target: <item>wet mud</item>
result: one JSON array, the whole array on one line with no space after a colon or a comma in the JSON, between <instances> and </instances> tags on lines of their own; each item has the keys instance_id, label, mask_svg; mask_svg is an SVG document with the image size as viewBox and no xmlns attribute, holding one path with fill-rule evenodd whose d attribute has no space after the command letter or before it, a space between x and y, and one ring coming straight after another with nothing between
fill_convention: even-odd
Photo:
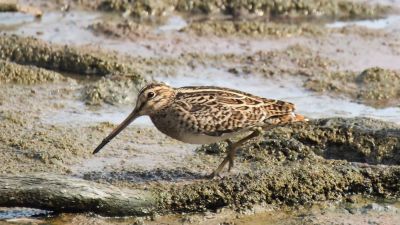
<instances>
[{"instance_id":1,"label":"wet mud","mask_svg":"<svg viewBox=\"0 0 400 225\"><path fill-rule=\"evenodd\" d=\"M326 201L342 201L355 194L361 194L366 196L392 199L396 199L400 194L398 183L400 172L400 160L397 156L400 150L400 127L391 123L365 118L344 119L340 118L314 120L307 124L298 124L273 129L264 136L246 145L238 153L235 172L231 174L224 174L224 177L209 181L203 171L193 169L208 161L207 158L223 157L225 144L206 146L199 148L196 154L186 157L185 161L191 164L183 167L171 169L153 169L142 171L89 172L84 175L85 179L101 181L124 187L140 187L140 183L146 183L146 190L154 190L160 197L160 212L166 211L189 212L213 211L225 207L240 211L252 209L253 205L266 204L293 206L306 205ZM202 159L203 163L197 160Z\"/></svg>"},{"instance_id":2,"label":"wet mud","mask_svg":"<svg viewBox=\"0 0 400 225\"><path fill-rule=\"evenodd\" d=\"M84 75L110 75L92 84L88 85L83 92L83 97L89 105L97 105L105 102L110 104L133 103L137 92L144 84L146 80L150 81L152 76L161 74L166 75L175 73L180 68L192 69L201 66L216 67L236 75L259 74L267 77L293 75L302 77L304 81L304 87L315 92L323 92L335 95L343 95L351 98L358 102L378 107L397 106L399 97L399 78L398 71L386 70L378 67L367 69L361 72L351 71L341 71L337 69L338 62L322 56L308 48L298 45L290 46L284 50L270 51L260 51L250 55L221 54L217 55L205 54L183 54L178 57L155 57L151 58L133 57L125 58L125 63L119 63L116 56L110 59L108 55L104 57L100 57L89 54L79 53L68 48L64 49L56 45L48 45L36 39L5 35L2 39L4 43L2 51L1 58L25 65L27 64L62 72L76 73ZM41 68L35 75L17 79L16 71L25 67L4 61L3 71L7 71L7 77L3 74L3 81L30 84L36 83L46 80L61 80L60 75L51 75ZM31 53L35 51L43 51L39 55ZM26 66L26 70L33 69ZM14 49L13 44L19 47ZM33 73L26 71L27 75Z\"/></svg>"},{"instance_id":3,"label":"wet mud","mask_svg":"<svg viewBox=\"0 0 400 225\"><path fill-rule=\"evenodd\" d=\"M51 71L33 66L26 66L14 63L8 61L0 60L0 83L4 84L8 83L19 84L34 84L52 82L59 82L66 81L69 79L56 72Z\"/></svg>"},{"instance_id":4,"label":"wet mud","mask_svg":"<svg viewBox=\"0 0 400 225\"><path fill-rule=\"evenodd\" d=\"M390 6L384 6L343 0L337 1L291 1L199 1L192 1L188 0L178 1L173 0L169 1L165 1L161 4L157 1L139 1L131 2L123 0L106 0L97 2L87 1L79 1L79 5L107 11L114 11L124 13L125 16L129 16L141 18L162 16L175 12L201 14L209 15L217 13L239 17L254 16L312 16L325 16L343 18L351 18L358 17L365 18L376 17L389 10Z\"/></svg>"},{"instance_id":5,"label":"wet mud","mask_svg":"<svg viewBox=\"0 0 400 225\"><path fill-rule=\"evenodd\" d=\"M1 127L0 139L2 143L0 152L2 161L1 173L14 173L49 172L66 173L70 172L68 165L82 157L84 158L89 156L85 149L85 145L81 142L86 138L82 134L83 131L75 132L73 128L63 127L48 126L38 123L35 118L25 117L22 113L2 111L0 115Z\"/></svg>"},{"instance_id":6,"label":"wet mud","mask_svg":"<svg viewBox=\"0 0 400 225\"><path fill-rule=\"evenodd\" d=\"M392 105L396 106L400 105L399 99L400 95L400 75L399 71L389 70L377 67L373 68L369 68L359 73L350 71L338 72L332 72L316 78L312 78L306 81L304 85L309 89L318 92L323 92L338 95L344 95L357 100L359 102L370 105L380 107L384 107Z\"/></svg>"},{"instance_id":7,"label":"wet mud","mask_svg":"<svg viewBox=\"0 0 400 225\"><path fill-rule=\"evenodd\" d=\"M0 12L14 12L18 11L18 8L17 1L9 0L2 0L4 1L0 2Z\"/></svg>"},{"instance_id":8,"label":"wet mud","mask_svg":"<svg viewBox=\"0 0 400 225\"><path fill-rule=\"evenodd\" d=\"M125 224L156 224L160 222L205 224L214 223L256 224L261 220L284 224L312 223L331 224L347 215L349 219L341 222L360 224L367 218L381 224L398 219L400 188L400 133L398 112L400 89L398 60L400 41L395 27L373 29L356 25L336 27L326 25L332 20L385 17L396 5L382 6L346 1L249 1L164 1L161 5L154 1L73 1L71 10L88 10L108 12L83 30L91 32L105 46L87 45L77 39L74 44L54 43L39 32L48 32L45 27L25 33L5 31L0 37L0 174L24 174L42 172L67 175L126 188L150 190L159 196L158 211L152 218L105 218L82 214L62 214L47 218L41 217L30 222ZM98 155L92 156L91 151L134 107L137 93L144 84L152 80L169 82L174 86L208 84L214 80L216 85L244 85L237 88L272 98L281 98L296 103L299 111L311 119L309 123L291 125L275 128L243 146L238 153L233 171L223 173L221 178L210 180L204 178L219 164L225 154L227 143L202 146L188 145L169 138L149 126L149 121L139 121L126 129ZM166 20L171 15L178 16L186 25L169 24ZM55 10L65 6L49 2L41 5L42 9ZM310 98L315 107L297 103L298 98ZM317 24L312 18L322 18ZM361 117L373 115L379 119ZM17 214L26 215L19 208ZM32 25L28 22L19 28ZM174 28L162 28L168 24Z\"/></svg>"},{"instance_id":9,"label":"wet mud","mask_svg":"<svg viewBox=\"0 0 400 225\"><path fill-rule=\"evenodd\" d=\"M361 72L351 71L342 71L338 69L338 62L322 56L308 48L297 45L293 45L283 50L273 51L260 51L250 55L244 55L222 54L218 55L200 54L184 54L176 58L151 58L147 60L147 65L144 66L143 60L139 58L131 60L137 65L141 64L142 70L145 77L161 74L170 74L180 69L185 69L190 70L197 67L214 67L225 71L234 75L243 76L258 74L267 78L276 77L294 76L301 78L303 82L303 86L309 90L319 93L326 93L335 96L342 96L350 98L357 102L380 108L399 105L398 101L400 92L398 71L384 69L379 67L369 68ZM122 102L122 99L134 99L135 94L134 85L129 79L119 78L113 79L107 78L100 81L96 84L88 87L86 96L88 104L99 104L105 102L113 104ZM119 93L121 84L127 86L129 91L128 93ZM163 69L156 71L149 69L155 65L162 65ZM109 96L118 96L113 99Z\"/></svg>"},{"instance_id":10,"label":"wet mud","mask_svg":"<svg viewBox=\"0 0 400 225\"><path fill-rule=\"evenodd\" d=\"M137 74L134 69L128 65L119 62L118 58L114 55L99 51L95 52L88 49L87 50L83 50L67 46L61 46L47 43L35 38L29 37L25 38L20 36L4 34L0 36L0 59L7 60L22 64L31 65L57 71L86 75L98 75L102 76L110 74L126 74L138 77L139 80L141 76Z\"/></svg>"},{"instance_id":11,"label":"wet mud","mask_svg":"<svg viewBox=\"0 0 400 225\"><path fill-rule=\"evenodd\" d=\"M227 35L232 36L240 36L244 37L248 36L253 37L262 37L269 36L278 38L280 37L303 36L316 36L325 34L327 31L320 26L313 24L289 24L269 22L268 23L257 21L225 21L218 21L198 22L192 23L181 31L187 32L202 36L213 35L222 37Z\"/></svg>"}]
</instances>

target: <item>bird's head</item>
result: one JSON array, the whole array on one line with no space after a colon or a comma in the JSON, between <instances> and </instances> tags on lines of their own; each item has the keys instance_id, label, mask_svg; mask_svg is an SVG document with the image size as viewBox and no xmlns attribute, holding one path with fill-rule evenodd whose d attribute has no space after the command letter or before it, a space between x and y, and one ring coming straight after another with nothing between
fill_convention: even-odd
<instances>
[{"instance_id":1,"label":"bird's head","mask_svg":"<svg viewBox=\"0 0 400 225\"><path fill-rule=\"evenodd\" d=\"M138 117L145 115L149 115L150 116L159 112L168 106L172 102L175 95L175 92L173 88L165 84L157 83L153 83L144 87L139 93L137 99L136 105L134 109L128 117L103 140L99 146L94 150L93 155L99 151L112 139L117 135L132 122Z\"/></svg>"},{"instance_id":2,"label":"bird's head","mask_svg":"<svg viewBox=\"0 0 400 225\"><path fill-rule=\"evenodd\" d=\"M175 96L175 92L173 88L165 84L159 83L153 83L155 84L150 84L143 88L139 93L137 99L136 106L133 112L138 116L147 115L152 115L157 113L162 110L169 105Z\"/></svg>"}]
</instances>

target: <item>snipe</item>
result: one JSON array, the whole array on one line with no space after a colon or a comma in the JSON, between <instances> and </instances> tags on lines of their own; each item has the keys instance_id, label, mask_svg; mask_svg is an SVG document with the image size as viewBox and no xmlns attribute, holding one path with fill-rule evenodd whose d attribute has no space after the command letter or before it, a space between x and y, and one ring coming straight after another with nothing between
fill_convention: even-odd
<instances>
[{"instance_id":1,"label":"snipe","mask_svg":"<svg viewBox=\"0 0 400 225\"><path fill-rule=\"evenodd\" d=\"M183 142L195 144L208 144L226 140L240 134L249 134L242 139L230 145L226 156L222 162L218 167L209 177L213 177L219 174L225 165L229 162L229 171L233 167L236 150L246 141L259 135L261 131L272 127L294 122L307 121L302 115L294 113L295 107L292 103L258 97L247 93L231 89L211 86L192 86L188 87L174 88L164 84L149 84L139 92L135 109L123 122L108 135L94 151L93 154L98 152L112 139L139 116L148 115L158 130L167 135Z\"/></svg>"}]
</instances>

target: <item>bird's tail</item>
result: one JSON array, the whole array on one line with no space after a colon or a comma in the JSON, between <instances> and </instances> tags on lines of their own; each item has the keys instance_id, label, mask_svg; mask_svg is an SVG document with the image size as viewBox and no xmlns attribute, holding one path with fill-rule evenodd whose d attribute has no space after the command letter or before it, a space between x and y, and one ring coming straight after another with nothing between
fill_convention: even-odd
<instances>
[{"instance_id":1,"label":"bird's tail","mask_svg":"<svg viewBox=\"0 0 400 225\"><path fill-rule=\"evenodd\" d=\"M305 122L310 121L302 115L300 114L295 114L293 111L292 113L285 115L280 118L280 123L287 124L285 123L300 122Z\"/></svg>"},{"instance_id":2,"label":"bird's tail","mask_svg":"<svg viewBox=\"0 0 400 225\"><path fill-rule=\"evenodd\" d=\"M300 114L297 114L293 113L292 118L293 116L293 121L291 122L306 122L310 120L306 118L304 118L306 117Z\"/></svg>"}]
</instances>

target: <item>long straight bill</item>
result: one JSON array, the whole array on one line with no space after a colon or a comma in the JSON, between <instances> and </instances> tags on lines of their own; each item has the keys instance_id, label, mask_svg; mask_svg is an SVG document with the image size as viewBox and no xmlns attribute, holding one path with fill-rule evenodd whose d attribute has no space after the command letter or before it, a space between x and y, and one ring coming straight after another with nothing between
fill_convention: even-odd
<instances>
[{"instance_id":1,"label":"long straight bill","mask_svg":"<svg viewBox=\"0 0 400 225\"><path fill-rule=\"evenodd\" d=\"M103 140L97 147L93 152L93 154L96 154L98 152L109 142L125 128L134 120L137 118L137 112L135 109L120 125L116 128L105 138Z\"/></svg>"}]
</instances>

